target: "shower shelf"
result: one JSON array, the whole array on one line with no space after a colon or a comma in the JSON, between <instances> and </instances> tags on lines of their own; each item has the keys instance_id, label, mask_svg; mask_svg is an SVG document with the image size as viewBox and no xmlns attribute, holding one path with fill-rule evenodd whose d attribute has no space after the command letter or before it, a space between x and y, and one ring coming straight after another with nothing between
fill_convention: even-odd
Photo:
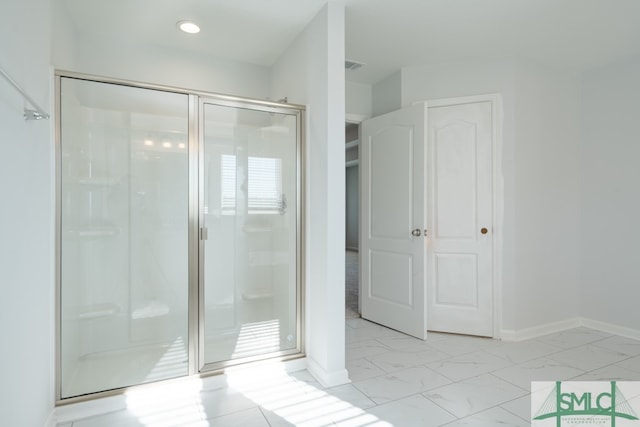
<instances>
[{"instance_id":1,"label":"shower shelf","mask_svg":"<svg viewBox=\"0 0 640 427\"><path fill-rule=\"evenodd\" d=\"M119 232L119 228L115 226L109 225L103 226L83 226L74 228L70 228L66 229L66 236L85 238L90 238L109 237L117 235Z\"/></svg>"},{"instance_id":2,"label":"shower shelf","mask_svg":"<svg viewBox=\"0 0 640 427\"><path fill-rule=\"evenodd\" d=\"M262 290L255 290L242 292L242 296L243 300L249 301L256 300L260 300L273 298L273 293L269 290L264 289Z\"/></svg>"},{"instance_id":3,"label":"shower shelf","mask_svg":"<svg viewBox=\"0 0 640 427\"><path fill-rule=\"evenodd\" d=\"M106 303L102 304L96 304L88 307L78 315L79 319L86 320L99 318L112 316L120 312L120 308L118 305L111 303Z\"/></svg>"},{"instance_id":4,"label":"shower shelf","mask_svg":"<svg viewBox=\"0 0 640 427\"><path fill-rule=\"evenodd\" d=\"M270 232L274 231L274 227L270 227L250 226L243 226L241 230L247 233L263 233Z\"/></svg>"},{"instance_id":5,"label":"shower shelf","mask_svg":"<svg viewBox=\"0 0 640 427\"><path fill-rule=\"evenodd\" d=\"M116 179L108 177L84 177L77 179L77 183L84 186L105 187L109 187L117 185L119 183Z\"/></svg>"}]
</instances>

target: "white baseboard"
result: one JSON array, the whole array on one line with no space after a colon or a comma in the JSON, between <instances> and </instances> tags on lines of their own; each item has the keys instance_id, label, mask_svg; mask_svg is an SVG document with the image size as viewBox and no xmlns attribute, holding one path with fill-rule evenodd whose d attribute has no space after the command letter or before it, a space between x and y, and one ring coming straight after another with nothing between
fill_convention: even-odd
<instances>
[{"instance_id":1,"label":"white baseboard","mask_svg":"<svg viewBox=\"0 0 640 427\"><path fill-rule=\"evenodd\" d=\"M510 341L517 342L540 337L546 335L578 327L583 325L582 318L577 317L575 318L569 319L536 326L519 330L502 330L500 333L500 338L504 341Z\"/></svg>"},{"instance_id":2,"label":"white baseboard","mask_svg":"<svg viewBox=\"0 0 640 427\"><path fill-rule=\"evenodd\" d=\"M582 325L585 327L632 339L636 340L640 340L640 330L621 326L609 323L591 319L583 318L582 321Z\"/></svg>"},{"instance_id":3,"label":"white baseboard","mask_svg":"<svg viewBox=\"0 0 640 427\"><path fill-rule=\"evenodd\" d=\"M348 371L345 369L337 370L339 371L329 372L320 367L316 362L311 359L307 359L307 369L315 379L317 379L323 387L332 387L349 383L351 382L348 376Z\"/></svg>"},{"instance_id":4,"label":"white baseboard","mask_svg":"<svg viewBox=\"0 0 640 427\"><path fill-rule=\"evenodd\" d=\"M511 341L516 342L540 337L546 335L563 331L581 326L636 340L640 340L640 330L582 317L578 317L570 319L546 324L520 330L502 330L500 337L503 341Z\"/></svg>"}]
</instances>

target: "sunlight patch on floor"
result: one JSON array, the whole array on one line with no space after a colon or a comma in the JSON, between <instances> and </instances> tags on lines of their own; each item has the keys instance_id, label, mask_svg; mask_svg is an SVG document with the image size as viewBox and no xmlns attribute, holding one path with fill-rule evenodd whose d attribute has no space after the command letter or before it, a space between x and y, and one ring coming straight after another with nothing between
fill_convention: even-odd
<instances>
[{"instance_id":1,"label":"sunlight patch on floor","mask_svg":"<svg viewBox=\"0 0 640 427\"><path fill-rule=\"evenodd\" d=\"M357 407L305 382L287 374L282 368L275 366L265 366L254 369L244 369L227 373L229 387L243 394L265 410L293 425L304 427L340 426L347 427L393 427L391 423L385 422Z\"/></svg>"},{"instance_id":2,"label":"sunlight patch on floor","mask_svg":"<svg viewBox=\"0 0 640 427\"><path fill-rule=\"evenodd\" d=\"M201 400L202 380L198 379L191 379L164 384L127 392L126 397L127 407L144 427L172 427L176 426L195 427L210 427L206 420L207 416Z\"/></svg>"}]
</instances>

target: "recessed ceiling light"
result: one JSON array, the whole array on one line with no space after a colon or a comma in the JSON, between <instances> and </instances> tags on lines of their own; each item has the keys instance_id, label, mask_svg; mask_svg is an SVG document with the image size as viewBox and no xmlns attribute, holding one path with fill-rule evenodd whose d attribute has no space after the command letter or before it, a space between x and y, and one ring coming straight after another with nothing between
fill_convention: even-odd
<instances>
[{"instance_id":1,"label":"recessed ceiling light","mask_svg":"<svg viewBox=\"0 0 640 427\"><path fill-rule=\"evenodd\" d=\"M200 31L200 27L194 23L190 21L179 21L177 24L178 28L182 31L186 33L193 34L199 33Z\"/></svg>"}]
</instances>

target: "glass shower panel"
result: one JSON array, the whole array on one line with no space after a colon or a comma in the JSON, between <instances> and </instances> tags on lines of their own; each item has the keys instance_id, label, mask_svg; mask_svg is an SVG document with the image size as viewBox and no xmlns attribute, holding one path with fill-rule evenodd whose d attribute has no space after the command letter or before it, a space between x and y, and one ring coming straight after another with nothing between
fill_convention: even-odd
<instances>
[{"instance_id":1,"label":"glass shower panel","mask_svg":"<svg viewBox=\"0 0 640 427\"><path fill-rule=\"evenodd\" d=\"M297 258L298 231L297 128L296 115L203 103L203 190L202 223L207 233L203 254L203 282L204 300L200 302L204 319L203 344L201 348L201 364L214 367L271 355L295 353L299 344Z\"/></svg>"},{"instance_id":2,"label":"glass shower panel","mask_svg":"<svg viewBox=\"0 0 640 427\"><path fill-rule=\"evenodd\" d=\"M60 396L66 398L164 379L188 375L188 95L70 78L61 77L60 192Z\"/></svg>"}]
</instances>

